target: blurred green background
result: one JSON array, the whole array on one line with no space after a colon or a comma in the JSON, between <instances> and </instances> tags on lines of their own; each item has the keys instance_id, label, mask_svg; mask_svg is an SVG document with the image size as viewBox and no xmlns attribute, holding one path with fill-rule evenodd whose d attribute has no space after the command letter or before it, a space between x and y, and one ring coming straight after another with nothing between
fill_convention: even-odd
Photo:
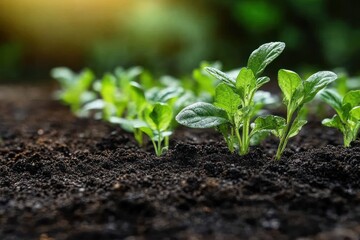
<instances>
[{"instance_id":1,"label":"blurred green background","mask_svg":"<svg viewBox=\"0 0 360 240\"><path fill-rule=\"evenodd\" d=\"M287 46L283 55L272 64L273 74L281 67L303 72L343 67L352 74L360 74L360 1L312 0L139 0L0 0L0 81L7 82L41 79L49 79L49 70L56 66L67 66L75 70L90 67L100 74L105 71L113 70L115 66L125 66L140 65L158 74L165 74L181 75L188 74L203 60L213 61L218 60L222 62L225 70L241 67L246 61L251 51L263 43L271 41L284 41Z\"/></svg>"}]
</instances>

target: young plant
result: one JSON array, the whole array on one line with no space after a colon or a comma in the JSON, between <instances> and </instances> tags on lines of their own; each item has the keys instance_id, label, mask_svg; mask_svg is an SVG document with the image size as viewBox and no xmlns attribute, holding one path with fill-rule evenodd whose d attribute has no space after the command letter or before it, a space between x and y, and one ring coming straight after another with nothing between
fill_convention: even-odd
<instances>
[{"instance_id":1,"label":"young plant","mask_svg":"<svg viewBox=\"0 0 360 240\"><path fill-rule=\"evenodd\" d=\"M112 117L122 117L128 109L128 107L130 104L132 89L133 84L139 85L135 80L139 77L142 72L142 68L138 67L134 67L127 69L121 67L115 68L114 74L109 73L105 74L101 80L94 83L94 89L99 94L99 98L92 101L83 106L83 112L96 110L98 112L95 116L102 119L109 122Z\"/></svg>"},{"instance_id":2,"label":"young plant","mask_svg":"<svg viewBox=\"0 0 360 240\"><path fill-rule=\"evenodd\" d=\"M283 95L283 101L286 106L287 112L286 119L276 116L272 116L260 117L255 124L254 129L260 129L260 131L270 132L271 133L280 139L280 141L275 158L279 161L285 149L290 138L296 136L307 122L308 121L300 119L301 113L305 104L313 100L317 93L337 78L337 75L329 71L318 72L312 75L307 80L302 80L296 72L282 69L278 73L278 82Z\"/></svg>"},{"instance_id":3,"label":"young plant","mask_svg":"<svg viewBox=\"0 0 360 240\"><path fill-rule=\"evenodd\" d=\"M173 133L169 128L173 117L172 110L167 104L163 103L156 103L152 106L148 106L144 112L143 121L138 121L134 123L134 128L138 129L149 137L153 144L156 155L159 156L163 154L164 152L168 150L169 145L168 141L163 141Z\"/></svg>"},{"instance_id":4,"label":"young plant","mask_svg":"<svg viewBox=\"0 0 360 240\"><path fill-rule=\"evenodd\" d=\"M339 93L331 90L326 90L321 93L321 98L334 109L336 113L331 119L327 118L322 121L322 124L328 127L336 128L342 132L344 145L345 147L349 147L352 141L356 140L359 132L360 126L360 90L356 90L350 91L342 98Z\"/></svg>"},{"instance_id":5,"label":"young plant","mask_svg":"<svg viewBox=\"0 0 360 240\"><path fill-rule=\"evenodd\" d=\"M223 136L230 151L234 152L237 147L240 156L248 153L251 139L257 132L250 132L250 127L251 121L259 109L255 106L254 97L256 92L259 88L270 80L268 77L259 77L269 63L271 63L274 59L280 55L286 45L281 42L272 42L261 46L250 55L247 66L241 69L236 78L234 78L214 68L205 68L210 74L222 82L215 88L215 95L214 104L199 102L191 105L185 108L176 116L176 120L181 124L189 127L198 128L210 128L215 127Z\"/></svg>"},{"instance_id":6,"label":"young plant","mask_svg":"<svg viewBox=\"0 0 360 240\"><path fill-rule=\"evenodd\" d=\"M57 93L57 97L66 104L69 105L73 113L80 115L81 113L81 107L86 103L96 98L96 94L91 91L91 86L95 78L95 77L92 71L88 69L83 70L80 74L76 74L69 69L62 67L52 69L51 73L52 77L59 81L61 86L61 90Z\"/></svg>"}]
</instances>

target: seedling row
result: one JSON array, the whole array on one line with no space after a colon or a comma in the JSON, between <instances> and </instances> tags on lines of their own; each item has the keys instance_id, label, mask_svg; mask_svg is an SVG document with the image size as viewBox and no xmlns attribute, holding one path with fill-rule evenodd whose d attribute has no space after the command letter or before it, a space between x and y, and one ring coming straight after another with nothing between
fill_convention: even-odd
<instances>
[{"instance_id":1,"label":"seedling row","mask_svg":"<svg viewBox=\"0 0 360 240\"><path fill-rule=\"evenodd\" d=\"M169 149L169 139L179 124L193 128L215 128L223 137L230 152L236 152L240 155L246 155L249 151L251 145L258 145L271 134L280 140L274 159L279 160L287 146L289 139L297 135L307 122L306 118L313 110L315 105L324 109L324 104L333 108L336 114L330 118L326 118L326 113L319 113L324 126L336 128L343 134L344 147L349 147L351 142L357 138L360 126L360 92L357 80L350 79L343 73L338 75L330 71L323 71L317 72L304 79L292 70L280 69L277 78L282 94L282 102L278 97L259 89L270 81L270 77L263 76L264 70L285 50L285 44L281 42L271 42L262 45L251 53L245 67L227 72L222 71L219 63L202 63L199 68L194 70L192 76L179 79L166 75L157 80L148 72L139 67L135 67L128 69L118 68L112 73L106 73L101 79L97 79L91 69L86 69L79 73L75 73L67 68L57 68L52 70L52 76L59 81L61 88L55 96L70 107L73 113L81 117L93 116L98 119L119 125L125 130L133 133L136 141L141 148L148 140L152 142L155 154L159 156ZM283 103L286 108L286 117L272 115L266 110L279 107Z\"/></svg>"}]
</instances>

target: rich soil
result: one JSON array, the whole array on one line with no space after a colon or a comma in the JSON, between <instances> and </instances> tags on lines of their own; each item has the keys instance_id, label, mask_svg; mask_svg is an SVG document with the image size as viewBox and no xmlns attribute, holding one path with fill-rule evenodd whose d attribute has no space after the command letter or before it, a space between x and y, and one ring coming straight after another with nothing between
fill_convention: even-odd
<instances>
[{"instance_id":1,"label":"rich soil","mask_svg":"<svg viewBox=\"0 0 360 240\"><path fill-rule=\"evenodd\" d=\"M164 157L155 157L150 144L144 149L137 147L133 137L116 126L89 119L78 119L71 114L68 109L50 98L51 89L12 87L0 87L0 135L2 139L0 146L0 240L32 239L51 240L159 239L360 239L360 141L355 142L348 150L341 147L341 136L335 130L323 127L315 121L307 125L298 137L293 138L281 161L276 162L271 159L276 149L277 139L266 140L261 146L253 147L249 155L242 157L228 152L219 134L210 130L179 129L171 140L171 149Z\"/></svg>"}]
</instances>

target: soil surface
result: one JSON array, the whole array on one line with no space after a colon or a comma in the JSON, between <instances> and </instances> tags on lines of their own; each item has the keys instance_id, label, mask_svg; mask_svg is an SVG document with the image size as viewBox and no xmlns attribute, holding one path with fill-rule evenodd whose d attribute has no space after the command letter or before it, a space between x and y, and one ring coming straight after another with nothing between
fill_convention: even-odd
<instances>
[{"instance_id":1,"label":"soil surface","mask_svg":"<svg viewBox=\"0 0 360 240\"><path fill-rule=\"evenodd\" d=\"M276 151L277 139L269 139L257 147L253 147L248 155L243 157L229 153L219 134L210 130L178 129L171 141L171 150L162 157L155 157L150 144L144 149L137 147L132 135L123 131L119 127L89 119L79 119L73 116L66 107L51 99L51 89L16 87L0 87L0 135L2 139L0 146L0 240L16 240L39 239L43 240L170 239L322 239L360 239L360 141L355 142L348 150L341 147L341 135L335 130L323 127L315 121L307 125L298 137L291 140L282 160L277 162L271 160Z\"/></svg>"}]
</instances>

